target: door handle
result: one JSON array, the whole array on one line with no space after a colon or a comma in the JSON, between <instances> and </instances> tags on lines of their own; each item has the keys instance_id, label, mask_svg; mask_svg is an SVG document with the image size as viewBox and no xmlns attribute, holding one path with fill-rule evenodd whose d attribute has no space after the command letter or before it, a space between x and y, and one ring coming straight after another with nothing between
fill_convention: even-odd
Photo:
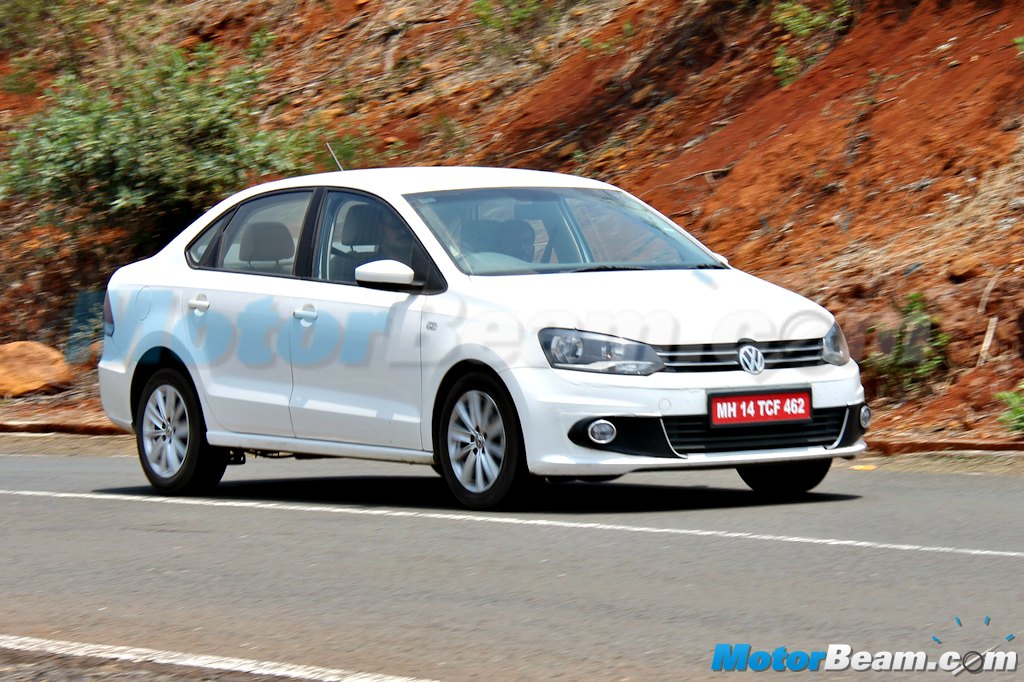
<instances>
[{"instance_id":1,"label":"door handle","mask_svg":"<svg viewBox=\"0 0 1024 682\"><path fill-rule=\"evenodd\" d=\"M192 310L200 312L204 312L208 310L210 306L210 302L205 295L201 294L195 298L188 301L187 305Z\"/></svg>"},{"instance_id":2,"label":"door handle","mask_svg":"<svg viewBox=\"0 0 1024 682\"><path fill-rule=\"evenodd\" d=\"M310 323L317 319L318 315L317 310L311 305L307 304L293 311L293 317L303 322Z\"/></svg>"}]
</instances>

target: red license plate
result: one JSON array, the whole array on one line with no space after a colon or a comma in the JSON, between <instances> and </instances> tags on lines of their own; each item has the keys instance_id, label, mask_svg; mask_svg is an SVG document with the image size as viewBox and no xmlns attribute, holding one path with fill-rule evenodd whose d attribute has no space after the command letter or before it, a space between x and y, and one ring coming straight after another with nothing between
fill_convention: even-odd
<instances>
[{"instance_id":1,"label":"red license plate","mask_svg":"<svg viewBox=\"0 0 1024 682\"><path fill-rule=\"evenodd\" d=\"M811 408L811 397L809 391L788 391L786 392L710 396L709 407L711 425L718 426L809 421L812 415Z\"/></svg>"}]
</instances>

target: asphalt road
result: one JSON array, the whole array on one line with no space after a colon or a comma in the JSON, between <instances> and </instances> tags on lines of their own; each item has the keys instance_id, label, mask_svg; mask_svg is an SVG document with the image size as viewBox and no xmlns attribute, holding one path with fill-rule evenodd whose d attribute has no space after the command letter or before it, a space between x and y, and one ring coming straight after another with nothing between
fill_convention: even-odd
<instances>
[{"instance_id":1,"label":"asphalt road","mask_svg":"<svg viewBox=\"0 0 1024 682\"><path fill-rule=\"evenodd\" d=\"M6 439L0 441L0 587L0 679L30 679L41 670L47 679L272 679L240 673L5 651L3 636L125 647L438 680L665 680L733 678L709 669L716 643L749 643L756 649L823 650L831 643L847 643L856 651L979 651L1001 640L1004 650L1021 648L1003 636L1024 630L1024 536L1021 532L1021 465L1008 460L978 467L966 460L894 465L878 461L838 463L820 489L801 502L771 503L754 496L732 471L631 475L612 483L550 485L523 507L500 513L466 513L451 502L440 479L427 468L351 461L253 461L230 470L217 496L174 501L151 494L126 439ZM865 673L831 673L833 679L858 679Z\"/></svg>"}]
</instances>

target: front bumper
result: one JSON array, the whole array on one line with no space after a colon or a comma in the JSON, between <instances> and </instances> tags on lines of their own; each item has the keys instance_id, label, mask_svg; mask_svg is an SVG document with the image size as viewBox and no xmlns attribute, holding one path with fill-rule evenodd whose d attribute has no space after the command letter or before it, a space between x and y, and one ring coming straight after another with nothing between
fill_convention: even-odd
<instances>
[{"instance_id":1,"label":"front bumper","mask_svg":"<svg viewBox=\"0 0 1024 682\"><path fill-rule=\"evenodd\" d=\"M529 468L533 474L559 476L613 475L646 470L702 468L730 468L745 464L855 456L865 450L859 412L865 401L856 364L851 362L842 367L829 366L775 370L756 377L742 372L707 373L696 375L661 373L647 377L621 377L537 368L510 370L505 377L521 418ZM707 401L708 392L800 387L811 389L813 418L809 424L748 426L711 430L708 424ZM615 425L619 435L607 445L594 444L586 434L586 426L595 419L604 419Z\"/></svg>"}]
</instances>

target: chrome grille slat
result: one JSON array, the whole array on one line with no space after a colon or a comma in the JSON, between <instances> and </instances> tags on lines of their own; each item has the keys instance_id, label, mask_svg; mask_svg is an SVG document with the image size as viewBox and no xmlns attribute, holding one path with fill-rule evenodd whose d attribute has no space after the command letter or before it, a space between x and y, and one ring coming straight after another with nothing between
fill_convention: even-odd
<instances>
[{"instance_id":1,"label":"chrome grille slat","mask_svg":"<svg viewBox=\"0 0 1024 682\"><path fill-rule=\"evenodd\" d=\"M730 371L740 369L737 352L747 342L739 342L731 344L711 344L672 346L654 346L655 350L665 365L667 371L684 372ZM814 366L824 364L822 339L805 339L789 341L749 342L764 354L766 367L775 369Z\"/></svg>"}]
</instances>

